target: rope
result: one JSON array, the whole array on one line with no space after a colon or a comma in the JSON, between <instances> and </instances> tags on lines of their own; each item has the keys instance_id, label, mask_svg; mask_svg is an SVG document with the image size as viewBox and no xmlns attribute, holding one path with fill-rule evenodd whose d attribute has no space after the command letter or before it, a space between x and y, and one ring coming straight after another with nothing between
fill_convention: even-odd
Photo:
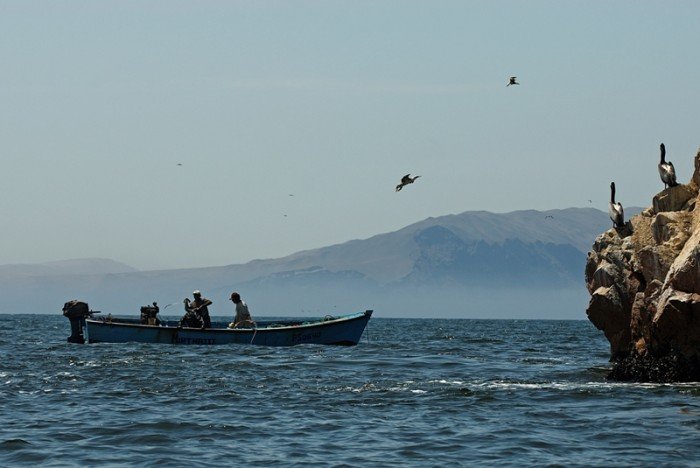
<instances>
[{"instance_id":1,"label":"rope","mask_svg":"<svg viewBox=\"0 0 700 468\"><path fill-rule=\"evenodd\" d=\"M257 325L254 321L253 324L254 332L250 342L251 346L252 345L255 337L257 333Z\"/></svg>"}]
</instances>

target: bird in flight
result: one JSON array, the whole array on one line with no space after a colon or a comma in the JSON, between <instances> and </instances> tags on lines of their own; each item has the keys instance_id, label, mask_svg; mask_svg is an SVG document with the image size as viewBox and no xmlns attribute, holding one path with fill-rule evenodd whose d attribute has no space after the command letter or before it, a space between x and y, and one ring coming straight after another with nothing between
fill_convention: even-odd
<instances>
[{"instance_id":1,"label":"bird in flight","mask_svg":"<svg viewBox=\"0 0 700 468\"><path fill-rule=\"evenodd\" d=\"M545 219L552 219L555 218L551 215L547 215L546 214Z\"/></svg>"},{"instance_id":2,"label":"bird in flight","mask_svg":"<svg viewBox=\"0 0 700 468\"><path fill-rule=\"evenodd\" d=\"M517 79L517 77L515 76L511 76L507 85L507 86L514 85L518 85L520 84L516 81Z\"/></svg>"},{"instance_id":3,"label":"bird in flight","mask_svg":"<svg viewBox=\"0 0 700 468\"><path fill-rule=\"evenodd\" d=\"M395 190L397 192L401 191L404 186L410 184L414 183L416 179L420 177L421 176L416 176L412 178L410 177L410 173L402 177L401 182L401 183L397 185Z\"/></svg>"}]
</instances>

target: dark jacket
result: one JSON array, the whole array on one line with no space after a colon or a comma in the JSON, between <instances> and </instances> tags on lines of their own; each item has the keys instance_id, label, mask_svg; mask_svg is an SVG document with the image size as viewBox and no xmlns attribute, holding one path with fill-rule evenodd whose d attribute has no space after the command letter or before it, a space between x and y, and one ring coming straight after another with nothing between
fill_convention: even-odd
<instances>
[{"instance_id":1,"label":"dark jacket","mask_svg":"<svg viewBox=\"0 0 700 468\"><path fill-rule=\"evenodd\" d=\"M201 327L206 328L211 328L211 321L208 309L208 305L212 305L212 301L200 296L199 298L194 301L190 302L188 310L192 311L198 316L201 321Z\"/></svg>"}]
</instances>

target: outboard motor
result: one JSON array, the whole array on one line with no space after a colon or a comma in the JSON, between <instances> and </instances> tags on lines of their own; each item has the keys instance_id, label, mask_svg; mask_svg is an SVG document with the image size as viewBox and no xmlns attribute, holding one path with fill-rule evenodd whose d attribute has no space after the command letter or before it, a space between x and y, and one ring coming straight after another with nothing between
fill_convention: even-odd
<instances>
[{"instance_id":1,"label":"outboard motor","mask_svg":"<svg viewBox=\"0 0 700 468\"><path fill-rule=\"evenodd\" d=\"M63 315L69 319L71 324L71 336L66 339L70 343L74 343L85 344L85 339L83 334L83 330L85 326L85 319L92 316L93 312L89 310L88 304L77 300L73 300L64 304L63 310Z\"/></svg>"},{"instance_id":2,"label":"outboard motor","mask_svg":"<svg viewBox=\"0 0 700 468\"><path fill-rule=\"evenodd\" d=\"M141 314L140 319L141 324L154 325L160 325L161 323L160 319L156 316L159 312L159 308L156 301L154 301L152 306L142 306L140 309Z\"/></svg>"}]
</instances>

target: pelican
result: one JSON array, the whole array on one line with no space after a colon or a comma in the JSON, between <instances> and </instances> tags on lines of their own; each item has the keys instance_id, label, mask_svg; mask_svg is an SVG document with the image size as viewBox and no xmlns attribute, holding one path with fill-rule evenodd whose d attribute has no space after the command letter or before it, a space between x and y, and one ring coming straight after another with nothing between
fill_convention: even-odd
<instances>
[{"instance_id":1,"label":"pelican","mask_svg":"<svg viewBox=\"0 0 700 468\"><path fill-rule=\"evenodd\" d=\"M516 76L512 76L511 78L510 76L509 83L508 82L507 86L514 85L518 85L520 84L516 81L517 79L517 77Z\"/></svg>"},{"instance_id":2,"label":"pelican","mask_svg":"<svg viewBox=\"0 0 700 468\"><path fill-rule=\"evenodd\" d=\"M412 178L410 177L410 173L402 177L401 182L401 183L396 186L396 192L397 192L401 191L404 186L410 184L414 183L415 180L420 177L419 175Z\"/></svg>"},{"instance_id":3,"label":"pelican","mask_svg":"<svg viewBox=\"0 0 700 468\"><path fill-rule=\"evenodd\" d=\"M609 216L613 223L613 227L620 228L624 226L624 214L622 205L619 202L615 203L615 183L611 182L610 186L611 190L611 199L609 205Z\"/></svg>"},{"instance_id":4,"label":"pelican","mask_svg":"<svg viewBox=\"0 0 700 468\"><path fill-rule=\"evenodd\" d=\"M661 179L664 183L665 188L669 187L673 187L677 185L675 169L672 162L668 161L667 163L665 160L665 145L661 142L660 149L660 162L658 165L658 169Z\"/></svg>"}]
</instances>

